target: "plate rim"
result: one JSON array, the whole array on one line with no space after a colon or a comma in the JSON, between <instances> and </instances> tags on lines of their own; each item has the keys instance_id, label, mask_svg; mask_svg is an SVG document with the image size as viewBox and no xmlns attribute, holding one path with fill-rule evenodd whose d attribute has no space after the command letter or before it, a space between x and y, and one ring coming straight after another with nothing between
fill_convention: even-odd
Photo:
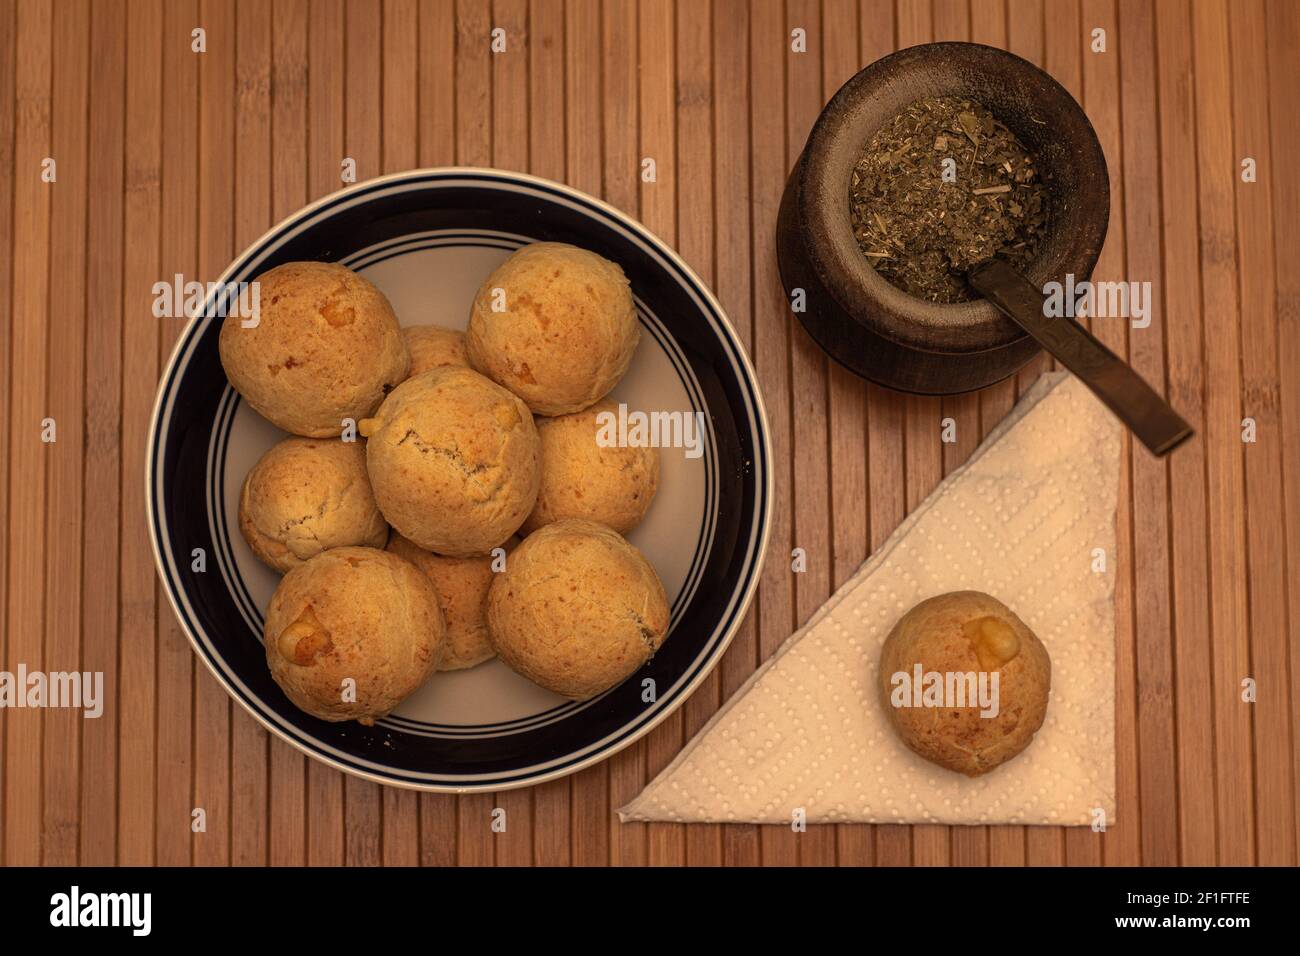
<instances>
[{"instance_id":1,"label":"plate rim","mask_svg":"<svg viewBox=\"0 0 1300 956\"><path fill-rule=\"evenodd\" d=\"M228 282L237 264L254 250L290 226L343 195L360 189L431 176L476 175L488 179L537 185L589 204L641 236L695 284L701 298L714 310L724 334L730 339L740 368L751 387L765 469L759 488L763 501L757 517L760 524L753 570L736 606L732 624L727 627L711 656L673 701L635 731L604 750L587 755L578 761L519 779L483 783L447 784L394 778L349 765L304 746L260 714L236 692L200 646L168 583L170 579L158 544L159 521L152 492L155 486L158 423L163 411L165 388L197 323L205 320L201 313L190 317L179 332L166 364L160 367L158 385L149 421L145 454L144 485L147 528L156 571L174 616L189 642L191 652L200 659L225 692L267 731L308 757L343 773L386 786L421 792L454 793L496 792L530 787L569 776L609 759L646 736L683 705L721 662L750 610L760 584L770 540L775 488L770 421L759 380L748 350L714 292L667 242L643 223L601 199L565 184L527 173L477 166L441 166L414 168L349 184L290 212L236 254L215 281L220 288Z\"/></svg>"}]
</instances>

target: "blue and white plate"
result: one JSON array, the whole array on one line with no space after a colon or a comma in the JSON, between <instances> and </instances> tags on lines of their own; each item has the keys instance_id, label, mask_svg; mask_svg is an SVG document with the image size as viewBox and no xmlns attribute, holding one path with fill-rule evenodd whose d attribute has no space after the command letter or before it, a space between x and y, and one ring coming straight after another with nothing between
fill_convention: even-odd
<instances>
[{"instance_id":1,"label":"blue and white plate","mask_svg":"<svg viewBox=\"0 0 1300 956\"><path fill-rule=\"evenodd\" d=\"M567 187L526 175L479 168L417 170L359 184L308 207L274 228L238 258L217 283L230 289L287 260L338 260L366 276L388 296L401 322L465 328L473 295L492 269L523 243L558 240L590 249L618 263L629 277L644 335L629 372L611 396L632 411L704 412L702 453L690 458L682 448L663 448L660 490L644 522L629 535L661 575L672 605L672 628L660 652L629 680L593 701L573 703L539 688L495 660L472 669L438 675L374 727L322 722L294 708L269 675L261 642L263 614L280 577L255 559L237 529L238 494L245 474L261 454L284 435L245 404L227 382L219 360L217 293L188 325L164 372L149 436L147 494L154 551L166 592L197 653L233 697L267 728L316 759L350 773L387 784L437 791L495 790L536 784L600 761L644 735L682 703L719 660L753 597L770 522L772 469L767 425L753 370L719 303L676 254L643 227L600 201Z\"/></svg>"}]
</instances>

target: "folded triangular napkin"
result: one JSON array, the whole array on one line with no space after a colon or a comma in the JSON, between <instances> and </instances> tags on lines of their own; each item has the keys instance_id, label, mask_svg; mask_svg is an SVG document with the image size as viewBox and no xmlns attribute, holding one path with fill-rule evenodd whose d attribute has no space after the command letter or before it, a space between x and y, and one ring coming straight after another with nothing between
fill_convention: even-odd
<instances>
[{"instance_id":1,"label":"folded triangular napkin","mask_svg":"<svg viewBox=\"0 0 1300 956\"><path fill-rule=\"evenodd\" d=\"M1114 823L1114 612L1115 528L1120 432L1118 424L1081 383L1064 372L1044 375L962 468L952 474L830 600L766 662L646 789L618 813L623 821L791 823L800 807L809 822L1089 825L1098 808ZM898 618L919 601L941 593L969 589L986 591L1010 606L1042 640L1052 659L1052 688L1045 722L1026 752L982 777L972 779L931 764L907 749L887 722L876 692L876 666L881 645Z\"/></svg>"}]
</instances>

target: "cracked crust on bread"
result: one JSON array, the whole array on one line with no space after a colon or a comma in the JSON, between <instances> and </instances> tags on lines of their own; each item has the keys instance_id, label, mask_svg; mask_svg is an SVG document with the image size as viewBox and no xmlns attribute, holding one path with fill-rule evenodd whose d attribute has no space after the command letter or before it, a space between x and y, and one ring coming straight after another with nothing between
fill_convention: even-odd
<instances>
[{"instance_id":1,"label":"cracked crust on bread","mask_svg":"<svg viewBox=\"0 0 1300 956\"><path fill-rule=\"evenodd\" d=\"M503 544L516 532L535 505L540 476L540 444L531 414L519 398L470 368L448 366L413 376L392 392L372 418L359 424L367 438L367 466L378 507L391 525L406 538L425 550L451 557L482 555Z\"/></svg>"},{"instance_id":2,"label":"cracked crust on bread","mask_svg":"<svg viewBox=\"0 0 1300 956\"><path fill-rule=\"evenodd\" d=\"M386 297L369 281L342 265L320 262L288 262L259 275L258 322L246 328L242 317L231 314L224 319L219 338L220 360L233 387L259 414L285 431L307 437L337 437L343 433L345 418L355 421L372 413L390 389L407 377L410 358L396 318Z\"/></svg>"},{"instance_id":3,"label":"cracked crust on bread","mask_svg":"<svg viewBox=\"0 0 1300 956\"><path fill-rule=\"evenodd\" d=\"M433 585L421 571L395 554L370 548L350 547L326 551L285 575L270 602L264 630L265 653L272 676L296 707L327 721L357 720L366 725L387 714L428 679L438 665L445 649L445 625Z\"/></svg>"},{"instance_id":4,"label":"cracked crust on bread","mask_svg":"<svg viewBox=\"0 0 1300 956\"><path fill-rule=\"evenodd\" d=\"M590 251L559 242L532 243L516 251L485 280L473 302L465 345L471 366L521 397L537 415L551 416L580 411L604 397L625 375L641 336L628 279L618 265Z\"/></svg>"},{"instance_id":5,"label":"cracked crust on bread","mask_svg":"<svg viewBox=\"0 0 1300 956\"><path fill-rule=\"evenodd\" d=\"M356 545L383 548L388 536L388 527L376 504L366 471L364 444L333 439L313 439L293 437L276 444L261 457L247 475L240 494L238 522L241 533L258 559L283 574L330 548Z\"/></svg>"},{"instance_id":6,"label":"cracked crust on bread","mask_svg":"<svg viewBox=\"0 0 1300 956\"><path fill-rule=\"evenodd\" d=\"M655 570L637 549L607 526L574 518L551 523L530 535L510 556L505 572L495 576L487 599L488 628L497 653L511 668L548 690L577 701L590 699L623 682L650 659L666 639L669 622L667 595Z\"/></svg>"},{"instance_id":7,"label":"cracked crust on bread","mask_svg":"<svg viewBox=\"0 0 1300 956\"><path fill-rule=\"evenodd\" d=\"M658 448L646 446L619 446L603 447L596 441L600 427L597 416L603 413L617 415L617 405L606 399L582 411L552 418L539 417L537 424L542 450L542 472L537 504L521 530L526 534L555 521L567 518L579 518L604 524L625 535L640 523L649 509L657 492L660 469L660 454Z\"/></svg>"},{"instance_id":8,"label":"cracked crust on bread","mask_svg":"<svg viewBox=\"0 0 1300 956\"><path fill-rule=\"evenodd\" d=\"M987 773L1026 750L1045 719L1051 684L1051 660L1042 642L1012 610L992 596L975 590L942 594L919 603L900 619L882 645L877 679L881 706L905 745L925 759L973 778ZM917 706L895 707L891 701L894 674L914 675L918 663L923 674L998 674L997 715L981 717L981 707Z\"/></svg>"},{"instance_id":9,"label":"cracked crust on bread","mask_svg":"<svg viewBox=\"0 0 1300 956\"><path fill-rule=\"evenodd\" d=\"M405 559L424 572L434 586L446 625L446 651L437 670L444 671L468 669L495 657L488 631L486 616L486 598L494 576L492 566L494 558L490 556L459 558L438 555L421 548L400 535L394 534L387 545L387 550ZM504 546L507 552L518 543L513 537Z\"/></svg>"},{"instance_id":10,"label":"cracked crust on bread","mask_svg":"<svg viewBox=\"0 0 1300 956\"><path fill-rule=\"evenodd\" d=\"M402 334L407 346L411 360L409 376L414 376L435 368L450 366L469 366L465 345L465 333L432 324L402 327Z\"/></svg>"}]
</instances>

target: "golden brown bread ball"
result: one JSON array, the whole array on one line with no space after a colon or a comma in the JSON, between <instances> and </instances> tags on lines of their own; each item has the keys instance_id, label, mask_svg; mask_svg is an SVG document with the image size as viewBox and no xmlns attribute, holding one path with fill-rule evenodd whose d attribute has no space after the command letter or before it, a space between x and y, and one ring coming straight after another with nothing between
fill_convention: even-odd
<instances>
[{"instance_id":1,"label":"golden brown bread ball","mask_svg":"<svg viewBox=\"0 0 1300 956\"><path fill-rule=\"evenodd\" d=\"M401 536L394 533L386 549L410 562L427 575L436 591L446 626L446 651L439 666L438 671L450 671L473 667L495 656L488 632L486 617L486 599L494 574L492 556L458 558L441 556L420 548ZM503 546L508 552L514 545L513 538Z\"/></svg>"},{"instance_id":2,"label":"golden brown bread ball","mask_svg":"<svg viewBox=\"0 0 1300 956\"><path fill-rule=\"evenodd\" d=\"M504 543L515 533L535 504L540 475L540 445L531 414L520 399L471 369L448 366L410 378L391 393L372 418L358 425L368 440L367 463L374 495L382 514L396 530L421 548L452 557L479 556Z\"/></svg>"},{"instance_id":3,"label":"golden brown bread ball","mask_svg":"<svg viewBox=\"0 0 1300 956\"><path fill-rule=\"evenodd\" d=\"M256 557L279 572L287 572L327 549L355 545L383 548L389 529L374 500L366 469L364 443L292 437L278 443L265 453L248 473L241 491L238 518L240 530Z\"/></svg>"},{"instance_id":4,"label":"golden brown bread ball","mask_svg":"<svg viewBox=\"0 0 1300 956\"><path fill-rule=\"evenodd\" d=\"M295 706L328 722L355 719L366 725L385 715L426 681L436 668L444 649L444 623L432 583L416 567L393 554L377 549L349 547L327 551L286 574L270 602L264 630L265 651L272 676Z\"/></svg>"},{"instance_id":5,"label":"golden brown bread ball","mask_svg":"<svg viewBox=\"0 0 1300 956\"><path fill-rule=\"evenodd\" d=\"M877 680L885 713L906 745L925 759L972 777L989 772L1026 749L1045 718L1051 682L1051 663L1046 649L1029 628L1004 604L983 592L963 591L940 595L917 604L898 621L882 647ZM925 706L925 689L962 690L969 707L945 706L959 702L954 693L941 691L930 700L939 706ZM988 706L973 701L979 675L984 675ZM917 664L923 677L920 688L916 687ZM973 675L975 679L960 680L957 675ZM992 677L997 674L996 695ZM935 685L932 674L943 683Z\"/></svg>"},{"instance_id":6,"label":"golden brown bread ball","mask_svg":"<svg viewBox=\"0 0 1300 956\"><path fill-rule=\"evenodd\" d=\"M345 419L357 420L372 413L389 389L406 378L409 358L394 312L384 295L370 282L340 264L290 261L259 276L259 322L245 329L239 316L229 314L223 322L219 343L222 364L232 385L258 413L287 432L308 437L340 436Z\"/></svg>"},{"instance_id":7,"label":"golden brown bread ball","mask_svg":"<svg viewBox=\"0 0 1300 956\"><path fill-rule=\"evenodd\" d=\"M617 406L606 399L582 411L552 418L543 417L536 420L542 451L542 472L537 504L521 529L525 534L559 519L580 518L604 524L625 535L643 519L656 494L659 476L659 450L645 446L603 447L597 439L602 426L597 416L605 414L617 415Z\"/></svg>"},{"instance_id":8,"label":"golden brown bread ball","mask_svg":"<svg viewBox=\"0 0 1300 956\"><path fill-rule=\"evenodd\" d=\"M594 253L567 244L547 242L521 247L491 274L481 287L472 306L466 345L471 365L522 398L536 414L551 416L582 410L606 395L624 375L641 336L628 280L618 265Z\"/></svg>"},{"instance_id":9,"label":"golden brown bread ball","mask_svg":"<svg viewBox=\"0 0 1300 956\"><path fill-rule=\"evenodd\" d=\"M469 366L465 346L465 332L432 325L402 327L402 334L410 355L409 377L443 366Z\"/></svg>"},{"instance_id":10,"label":"golden brown bread ball","mask_svg":"<svg viewBox=\"0 0 1300 956\"><path fill-rule=\"evenodd\" d=\"M570 519L552 523L534 532L515 549L504 572L495 575L488 595L488 624L494 647L504 663L544 688L571 699L587 700L624 681L648 660L664 641L669 623L669 606L659 575L639 551L610 528L589 521Z\"/></svg>"}]
</instances>

